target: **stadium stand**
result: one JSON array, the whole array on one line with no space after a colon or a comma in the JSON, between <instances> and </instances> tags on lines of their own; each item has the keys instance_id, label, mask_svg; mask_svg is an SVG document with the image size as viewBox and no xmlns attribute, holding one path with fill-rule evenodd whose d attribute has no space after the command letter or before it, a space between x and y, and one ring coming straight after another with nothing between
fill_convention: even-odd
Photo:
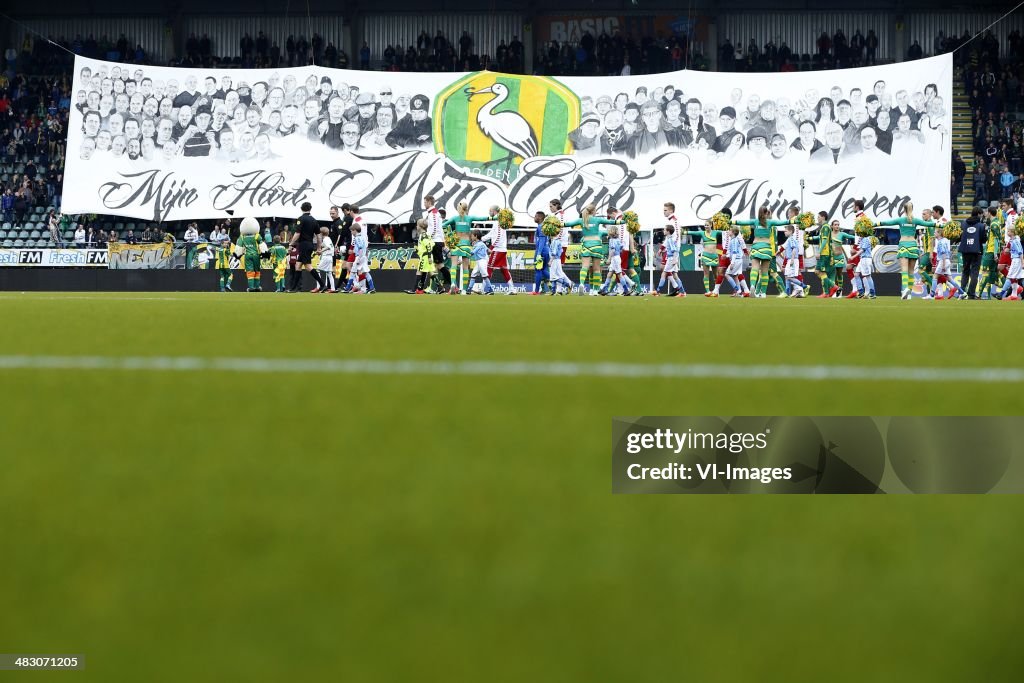
<instances>
[{"instance_id":1,"label":"stadium stand","mask_svg":"<svg viewBox=\"0 0 1024 683\"><path fill-rule=\"evenodd\" d=\"M51 245L47 215L60 209L61 170L66 152L64 138L71 98L70 87L73 53L131 64L148 64L154 61L141 44L121 33L115 41L104 35L46 40L26 33L19 50L7 49L5 70L0 79L0 245ZM928 55L957 50L958 77L954 87L953 171L950 184L950 204L958 215L1008 195L1024 204L1024 126L1020 119L1024 111L1024 43L1018 30L1011 31L1003 46L991 31L970 42L971 32L939 31L928 46ZM480 54L474 37L466 30L454 41L443 31L421 31L414 44L361 45L353 64L335 36L288 34L283 46L260 30L243 34L235 50L219 50L207 34L189 34L180 57L167 60L170 65L220 67L278 67L315 62L332 66L401 71L494 69L519 74L526 69L524 44L515 36L497 40L495 55ZM698 45L691 45L684 36L634 35L617 32L585 33L578 42L553 40L537 48L532 71L537 74L564 75L655 73L680 68L709 69L711 64ZM877 53L875 33L853 26L820 33L815 54L797 54L783 41L745 44L725 38L717 47L718 69L757 72L841 68L890 61L890 56ZM133 230L138 240L182 239L186 226L183 222L160 226L103 216L81 216L62 220L59 238L72 245L77 226L84 226L90 242L101 243ZM407 227L374 226L371 238L401 238ZM917 39L905 52L909 60L927 55ZM270 219L266 228L277 234L284 221ZM205 235L215 227L214 221L202 221L198 229Z\"/></svg>"}]
</instances>

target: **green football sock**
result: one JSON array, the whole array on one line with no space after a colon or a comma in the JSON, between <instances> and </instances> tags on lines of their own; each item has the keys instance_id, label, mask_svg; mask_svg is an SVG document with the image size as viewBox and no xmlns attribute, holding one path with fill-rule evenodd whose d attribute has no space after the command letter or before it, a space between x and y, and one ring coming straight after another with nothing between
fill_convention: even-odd
<instances>
[{"instance_id":1,"label":"green football sock","mask_svg":"<svg viewBox=\"0 0 1024 683\"><path fill-rule=\"evenodd\" d=\"M705 293L711 291L711 281L710 272L704 271L703 281Z\"/></svg>"}]
</instances>

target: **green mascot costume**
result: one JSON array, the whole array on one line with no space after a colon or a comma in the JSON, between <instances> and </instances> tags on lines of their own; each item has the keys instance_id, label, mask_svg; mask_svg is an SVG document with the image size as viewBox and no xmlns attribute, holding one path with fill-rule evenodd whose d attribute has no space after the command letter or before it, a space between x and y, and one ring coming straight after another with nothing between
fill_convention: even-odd
<instances>
[{"instance_id":1,"label":"green mascot costume","mask_svg":"<svg viewBox=\"0 0 1024 683\"><path fill-rule=\"evenodd\" d=\"M235 246L235 255L243 259L248 283L248 292L261 291L261 258L268 252L268 246L259 233L259 223L257 219L252 217L242 219L240 226L240 237Z\"/></svg>"}]
</instances>

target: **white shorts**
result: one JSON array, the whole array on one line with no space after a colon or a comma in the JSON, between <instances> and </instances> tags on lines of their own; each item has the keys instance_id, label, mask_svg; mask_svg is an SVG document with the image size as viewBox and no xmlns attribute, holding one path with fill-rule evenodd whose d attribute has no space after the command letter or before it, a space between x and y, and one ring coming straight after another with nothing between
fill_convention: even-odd
<instances>
[{"instance_id":1,"label":"white shorts","mask_svg":"<svg viewBox=\"0 0 1024 683\"><path fill-rule=\"evenodd\" d=\"M873 272L873 259L864 257L859 260L855 271L857 275L863 276L871 276Z\"/></svg>"},{"instance_id":2,"label":"white shorts","mask_svg":"<svg viewBox=\"0 0 1024 683\"><path fill-rule=\"evenodd\" d=\"M1022 260L1019 258L1013 258L1009 267L1008 272L1006 277L1011 280L1014 280L1024 278L1024 271L1022 271Z\"/></svg>"},{"instance_id":3,"label":"white shorts","mask_svg":"<svg viewBox=\"0 0 1024 683\"><path fill-rule=\"evenodd\" d=\"M366 257L362 257L356 259L353 263L354 272L358 274L367 273L371 272L370 271Z\"/></svg>"},{"instance_id":4,"label":"white shorts","mask_svg":"<svg viewBox=\"0 0 1024 683\"><path fill-rule=\"evenodd\" d=\"M621 259L617 256L611 258L608 265L608 274L620 274L624 271L622 271Z\"/></svg>"},{"instance_id":5,"label":"white shorts","mask_svg":"<svg viewBox=\"0 0 1024 683\"><path fill-rule=\"evenodd\" d=\"M321 256L318 261L317 269L322 272L329 272L333 271L333 258Z\"/></svg>"},{"instance_id":6,"label":"white shorts","mask_svg":"<svg viewBox=\"0 0 1024 683\"><path fill-rule=\"evenodd\" d=\"M951 263L950 259L938 259L936 263L934 274L937 275L944 275L949 276L951 269Z\"/></svg>"},{"instance_id":7,"label":"white shorts","mask_svg":"<svg viewBox=\"0 0 1024 683\"><path fill-rule=\"evenodd\" d=\"M667 259L663 270L666 274L673 274L678 273L679 267L679 256L674 256Z\"/></svg>"},{"instance_id":8,"label":"white shorts","mask_svg":"<svg viewBox=\"0 0 1024 683\"><path fill-rule=\"evenodd\" d=\"M785 269L785 278L798 278L800 273L799 268L799 258L794 259L790 259L786 264Z\"/></svg>"},{"instance_id":9,"label":"white shorts","mask_svg":"<svg viewBox=\"0 0 1024 683\"><path fill-rule=\"evenodd\" d=\"M471 277L480 276L484 278L488 277L487 261L483 259L472 262L472 268Z\"/></svg>"},{"instance_id":10,"label":"white shorts","mask_svg":"<svg viewBox=\"0 0 1024 683\"><path fill-rule=\"evenodd\" d=\"M743 270L743 261L742 257L737 257L731 259L728 267L726 271L727 275L734 276L742 274Z\"/></svg>"}]
</instances>

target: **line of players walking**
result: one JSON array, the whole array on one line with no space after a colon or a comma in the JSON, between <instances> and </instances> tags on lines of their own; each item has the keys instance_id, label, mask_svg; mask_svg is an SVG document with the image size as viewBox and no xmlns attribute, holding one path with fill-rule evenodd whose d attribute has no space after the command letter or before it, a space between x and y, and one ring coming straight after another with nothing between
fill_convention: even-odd
<instances>
[{"instance_id":1,"label":"line of players walking","mask_svg":"<svg viewBox=\"0 0 1024 683\"><path fill-rule=\"evenodd\" d=\"M824 211L814 215L791 206L785 219L771 219L767 205L759 209L757 219L735 220L727 209L717 214L699 230L680 230L673 202L664 203L664 237L659 250L661 276L653 295L687 296L679 272L683 237L692 238L703 274L705 297L718 297L727 283L733 297L766 298L769 282L775 283L779 297L807 297L811 287L804 281L805 255L810 245L818 245L815 271L821 282L821 298L876 298L873 270L874 228L898 227L903 300L910 298L914 284L925 286L925 298L968 298L968 293L952 277L952 241L964 239L960 251L980 251L982 298L1022 298L1021 238L1016 234L1016 213L1009 199L981 215L976 210L967 224L967 236L959 223L950 224L942 206L927 207L918 218L910 201L902 205L898 219L873 221L865 215L863 200L855 200L853 227L844 228ZM567 221L559 199L551 199L548 213L535 213L534 280L531 294L641 295L637 215L610 207L603 218L592 204L583 208L578 219ZM243 236L233 250L227 242L216 251L221 291L230 290L232 257L245 257L249 291L259 291L259 257L270 256L277 291L301 292L304 271L314 279L313 293L374 293L365 226L358 206L331 207L331 226L321 226L310 216L311 204L305 203L287 248L277 236L268 250L259 234ZM426 196L419 227L417 295L432 289L453 294L494 294L491 276L498 269L508 284L507 294L516 294L507 257L509 228L515 223L512 211L491 205L486 215L470 216L467 202L458 203L456 214L448 218L432 196ZM564 272L570 228L580 228L580 273L576 284ZM488 232L473 228L474 223L494 223ZM851 282L851 292L844 294L844 280ZM453 282L452 269L461 275Z\"/></svg>"}]
</instances>

